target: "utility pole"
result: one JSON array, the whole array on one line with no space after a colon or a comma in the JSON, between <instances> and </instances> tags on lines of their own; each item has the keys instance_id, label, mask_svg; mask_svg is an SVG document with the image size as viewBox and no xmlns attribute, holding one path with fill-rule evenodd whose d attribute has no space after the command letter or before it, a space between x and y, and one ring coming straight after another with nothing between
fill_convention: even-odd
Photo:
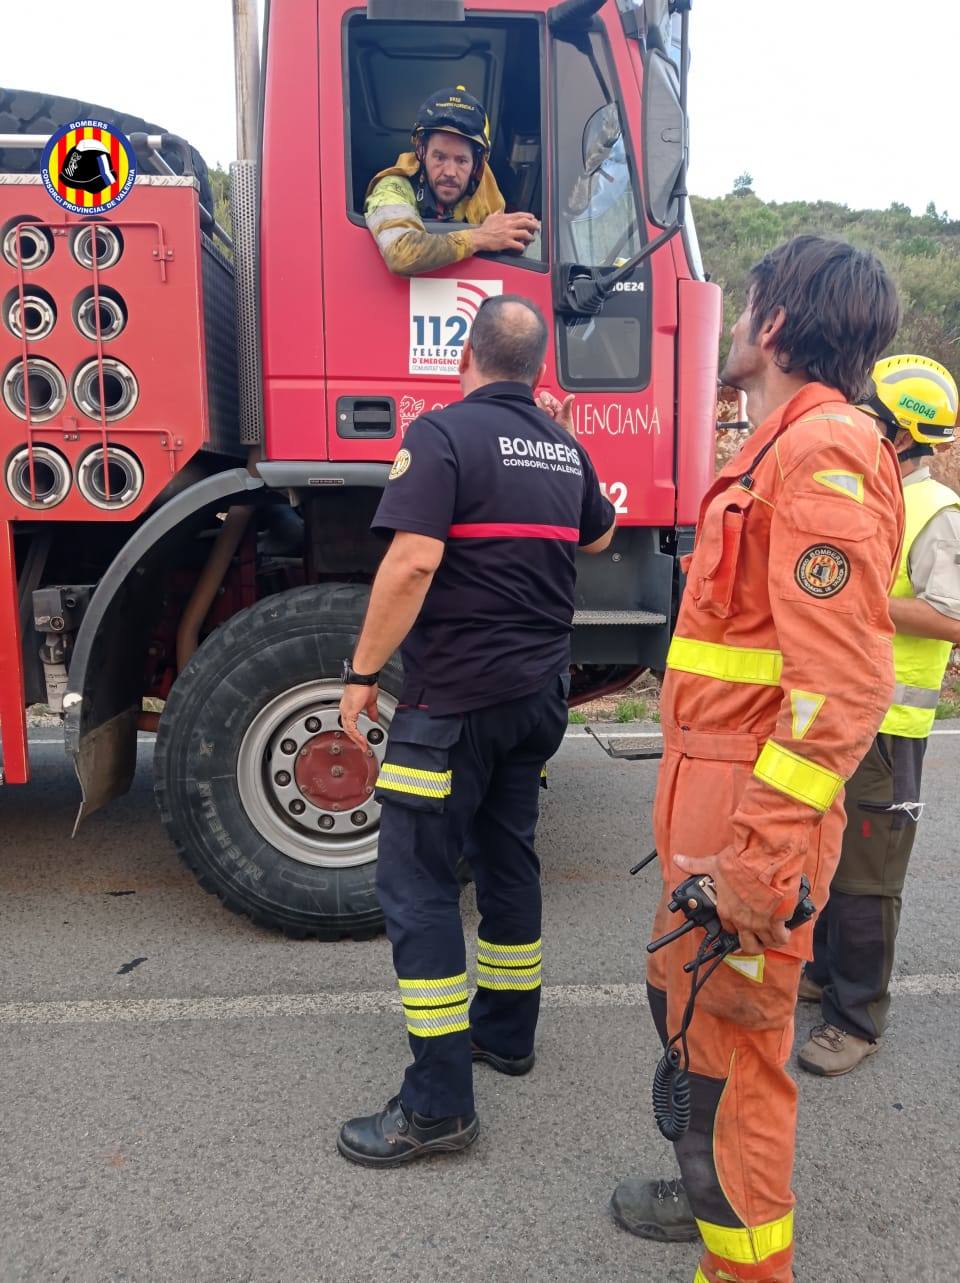
<instances>
[{"instance_id":1,"label":"utility pole","mask_svg":"<svg viewBox=\"0 0 960 1283\"><path fill-rule=\"evenodd\" d=\"M241 160L255 160L257 153L257 137L260 91L260 68L257 0L232 0L234 36L237 157Z\"/></svg>"}]
</instances>

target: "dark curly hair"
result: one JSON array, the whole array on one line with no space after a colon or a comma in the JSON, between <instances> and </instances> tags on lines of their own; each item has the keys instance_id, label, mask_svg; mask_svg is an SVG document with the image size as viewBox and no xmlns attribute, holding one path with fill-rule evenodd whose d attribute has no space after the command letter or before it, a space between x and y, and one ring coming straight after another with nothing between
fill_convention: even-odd
<instances>
[{"instance_id":1,"label":"dark curly hair","mask_svg":"<svg viewBox=\"0 0 960 1283\"><path fill-rule=\"evenodd\" d=\"M839 390L850 403L864 400L872 390L870 375L874 364L896 335L902 313L895 285L879 259L871 253L859 250L845 242L804 234L770 252L752 268L748 280L748 296L751 315L751 340L755 342L763 325L782 309L785 320L775 339L776 362L787 373L803 371L812 379Z\"/></svg>"}]
</instances>

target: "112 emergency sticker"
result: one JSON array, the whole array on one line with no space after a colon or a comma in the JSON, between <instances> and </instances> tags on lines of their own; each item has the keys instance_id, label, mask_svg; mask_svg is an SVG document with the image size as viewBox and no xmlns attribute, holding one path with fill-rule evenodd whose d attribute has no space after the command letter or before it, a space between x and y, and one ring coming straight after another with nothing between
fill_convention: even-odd
<instances>
[{"instance_id":1,"label":"112 emergency sticker","mask_svg":"<svg viewBox=\"0 0 960 1283\"><path fill-rule=\"evenodd\" d=\"M410 282L410 347L409 374L457 376L463 346L480 306L486 298L500 296L503 292L503 282L494 280L470 280L413 278Z\"/></svg>"}]
</instances>

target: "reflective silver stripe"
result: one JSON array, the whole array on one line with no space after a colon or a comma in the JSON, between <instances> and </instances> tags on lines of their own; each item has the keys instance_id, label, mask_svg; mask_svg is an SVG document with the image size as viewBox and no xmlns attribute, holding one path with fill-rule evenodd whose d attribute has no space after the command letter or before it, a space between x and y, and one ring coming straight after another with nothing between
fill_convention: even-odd
<instances>
[{"instance_id":1,"label":"reflective silver stripe","mask_svg":"<svg viewBox=\"0 0 960 1283\"><path fill-rule=\"evenodd\" d=\"M395 226L374 233L377 244L382 251L386 251L401 238L409 234L410 231L419 230L411 227L405 227Z\"/></svg>"},{"instance_id":2,"label":"reflective silver stripe","mask_svg":"<svg viewBox=\"0 0 960 1283\"><path fill-rule=\"evenodd\" d=\"M407 1013L406 1025L409 1032L418 1036L426 1037L462 1031L469 1028L468 1004L464 1003L441 1014L425 1015L418 1013Z\"/></svg>"},{"instance_id":3,"label":"reflective silver stripe","mask_svg":"<svg viewBox=\"0 0 960 1283\"><path fill-rule=\"evenodd\" d=\"M431 772L384 763L381 768L376 784L377 788L409 793L420 796L443 798L449 796L452 791L452 772Z\"/></svg>"},{"instance_id":4,"label":"reflective silver stripe","mask_svg":"<svg viewBox=\"0 0 960 1283\"><path fill-rule=\"evenodd\" d=\"M408 223L411 229L423 230L422 224L414 207L407 204L382 205L366 214L366 222L369 229L374 232L385 223L403 221Z\"/></svg>"},{"instance_id":5,"label":"reflective silver stripe","mask_svg":"<svg viewBox=\"0 0 960 1283\"><path fill-rule=\"evenodd\" d=\"M525 968L490 968L479 964L477 972L477 987L486 989L526 991L540 988L542 981L542 971L540 966Z\"/></svg>"},{"instance_id":6,"label":"reflective silver stripe","mask_svg":"<svg viewBox=\"0 0 960 1283\"><path fill-rule=\"evenodd\" d=\"M518 965L539 963L542 958L542 949L539 943L524 947L515 946L503 949L478 943L477 960L495 966Z\"/></svg>"},{"instance_id":7,"label":"reflective silver stripe","mask_svg":"<svg viewBox=\"0 0 960 1283\"><path fill-rule=\"evenodd\" d=\"M925 709L937 709L940 697L940 689L924 688L902 684L897 684L894 688L892 704L910 708Z\"/></svg>"},{"instance_id":8,"label":"reflective silver stripe","mask_svg":"<svg viewBox=\"0 0 960 1283\"><path fill-rule=\"evenodd\" d=\"M404 1006L422 1007L427 1006L432 1007L444 1005L449 1002L458 1001L466 1001L469 995L468 989L465 983L435 987L410 987L406 986L401 989L401 998Z\"/></svg>"},{"instance_id":9,"label":"reflective silver stripe","mask_svg":"<svg viewBox=\"0 0 960 1283\"><path fill-rule=\"evenodd\" d=\"M955 386L951 386L952 380L948 382L936 371L923 366L921 375L934 381L946 395L950 409L956 412L957 408L956 398L957 394ZM897 383L917 376L921 372L915 365L899 371L888 373L882 380L886 383Z\"/></svg>"}]
</instances>

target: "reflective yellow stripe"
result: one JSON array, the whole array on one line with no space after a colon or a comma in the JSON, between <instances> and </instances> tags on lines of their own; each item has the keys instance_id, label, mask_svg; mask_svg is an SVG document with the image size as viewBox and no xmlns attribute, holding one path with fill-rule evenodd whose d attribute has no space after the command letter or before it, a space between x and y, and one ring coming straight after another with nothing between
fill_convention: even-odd
<instances>
[{"instance_id":1,"label":"reflective yellow stripe","mask_svg":"<svg viewBox=\"0 0 960 1283\"><path fill-rule=\"evenodd\" d=\"M399 980L401 999L405 1008L431 1008L458 1002L466 1001L469 995L466 972L458 976L439 980L430 979L426 980Z\"/></svg>"},{"instance_id":2,"label":"reflective yellow stripe","mask_svg":"<svg viewBox=\"0 0 960 1283\"><path fill-rule=\"evenodd\" d=\"M378 789L398 792L413 795L432 798L449 796L451 791L449 788L441 792L434 788L425 788L386 780L381 776L376 783Z\"/></svg>"},{"instance_id":3,"label":"reflective yellow stripe","mask_svg":"<svg viewBox=\"0 0 960 1283\"><path fill-rule=\"evenodd\" d=\"M477 953L478 959L494 962L498 959L515 962L526 961L538 961L542 950L542 938L529 943L511 945L490 943L478 937L477 946Z\"/></svg>"},{"instance_id":4,"label":"reflective yellow stripe","mask_svg":"<svg viewBox=\"0 0 960 1283\"><path fill-rule=\"evenodd\" d=\"M754 648L738 647L675 636L671 643L667 659L668 668L729 682L773 686L779 685L784 659L779 651Z\"/></svg>"},{"instance_id":5,"label":"reflective yellow stripe","mask_svg":"<svg viewBox=\"0 0 960 1283\"><path fill-rule=\"evenodd\" d=\"M398 764L384 762L380 770L424 782L435 782L441 784L449 784L452 777L452 771L429 771Z\"/></svg>"},{"instance_id":6,"label":"reflective yellow stripe","mask_svg":"<svg viewBox=\"0 0 960 1283\"><path fill-rule=\"evenodd\" d=\"M694 1283L709 1283L709 1281L698 1265L698 1268L694 1279Z\"/></svg>"},{"instance_id":7,"label":"reflective yellow stripe","mask_svg":"<svg viewBox=\"0 0 960 1283\"><path fill-rule=\"evenodd\" d=\"M434 1037L469 1029L467 973L463 972L453 976L438 978L398 978L401 1000L404 1008L407 1030L418 1037Z\"/></svg>"},{"instance_id":8,"label":"reflective yellow stripe","mask_svg":"<svg viewBox=\"0 0 960 1283\"><path fill-rule=\"evenodd\" d=\"M450 796L452 789L452 771L439 772L422 770L410 767L384 762L377 779L376 788L426 797L439 798Z\"/></svg>"},{"instance_id":9,"label":"reflective yellow stripe","mask_svg":"<svg viewBox=\"0 0 960 1283\"><path fill-rule=\"evenodd\" d=\"M800 421L800 425L815 422L838 422L853 426L853 420L849 416L840 414L825 413L810 416Z\"/></svg>"},{"instance_id":10,"label":"reflective yellow stripe","mask_svg":"<svg viewBox=\"0 0 960 1283\"><path fill-rule=\"evenodd\" d=\"M769 739L760 754L754 769L755 776L784 794L821 812L828 810L843 786L843 778L834 772L794 753Z\"/></svg>"},{"instance_id":11,"label":"reflective yellow stripe","mask_svg":"<svg viewBox=\"0 0 960 1283\"><path fill-rule=\"evenodd\" d=\"M469 1030L469 1018L467 1002L438 1011L426 1011L407 1012L406 1023L408 1032L422 1038L439 1036Z\"/></svg>"},{"instance_id":12,"label":"reflective yellow stripe","mask_svg":"<svg viewBox=\"0 0 960 1283\"><path fill-rule=\"evenodd\" d=\"M410 990L444 990L461 984L466 989L467 981L467 973L463 972L453 976L440 978L398 978L398 984L401 991Z\"/></svg>"},{"instance_id":13,"label":"reflective yellow stripe","mask_svg":"<svg viewBox=\"0 0 960 1283\"><path fill-rule=\"evenodd\" d=\"M792 1209L787 1215L777 1220L755 1227L732 1228L715 1225L698 1219L697 1223L706 1248L714 1255L738 1264L750 1264L759 1263L789 1247L793 1241L793 1224L794 1214Z\"/></svg>"},{"instance_id":14,"label":"reflective yellow stripe","mask_svg":"<svg viewBox=\"0 0 960 1283\"><path fill-rule=\"evenodd\" d=\"M540 965L525 967L492 967L478 963L477 976L477 987L482 988L506 991L510 990L527 991L540 987L542 974Z\"/></svg>"}]
</instances>

